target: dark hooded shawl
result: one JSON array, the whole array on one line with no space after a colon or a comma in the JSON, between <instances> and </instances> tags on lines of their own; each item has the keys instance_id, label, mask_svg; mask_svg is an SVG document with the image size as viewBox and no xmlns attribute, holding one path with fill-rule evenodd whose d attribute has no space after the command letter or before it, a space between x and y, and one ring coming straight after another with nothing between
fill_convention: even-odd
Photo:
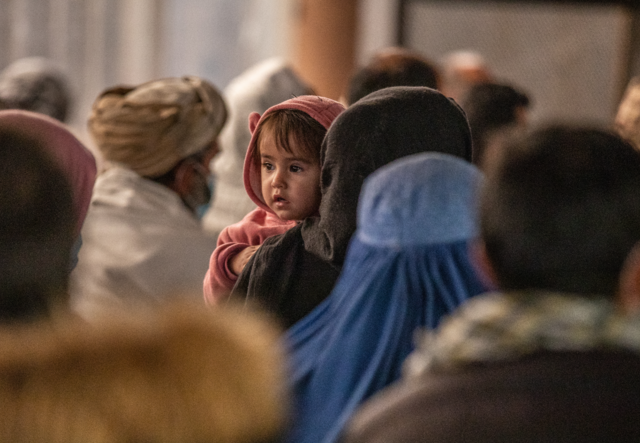
<instances>
[{"instance_id":1,"label":"dark hooded shawl","mask_svg":"<svg viewBox=\"0 0 640 443\"><path fill-rule=\"evenodd\" d=\"M375 92L362 99L349 108L334 121L326 136L321 149L322 161L321 187L322 199L318 216L308 218L284 234L267 239L248 263L234 287L231 298L255 302L273 314L288 328L311 311L329 295L339 275L350 239L356 228L356 215L358 199L363 182L374 171L398 158L421 152L438 152L451 154L471 162L471 135L465 115L455 102L432 89L421 87L394 87Z\"/></svg>"}]
</instances>

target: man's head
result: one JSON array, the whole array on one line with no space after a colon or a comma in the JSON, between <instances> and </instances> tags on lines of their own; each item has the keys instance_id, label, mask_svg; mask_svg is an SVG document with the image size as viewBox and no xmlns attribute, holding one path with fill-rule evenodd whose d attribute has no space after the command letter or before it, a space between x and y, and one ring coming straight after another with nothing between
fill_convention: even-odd
<instances>
[{"instance_id":1,"label":"man's head","mask_svg":"<svg viewBox=\"0 0 640 443\"><path fill-rule=\"evenodd\" d=\"M527 111L530 101L528 96L523 92L507 84L489 83L480 83L472 86L462 101L461 105L467 116L471 130L473 142L473 162L477 165L481 165L486 148L491 142L492 137L499 135L499 131L519 126L524 127L527 123Z\"/></svg>"},{"instance_id":2,"label":"man's head","mask_svg":"<svg viewBox=\"0 0 640 443\"><path fill-rule=\"evenodd\" d=\"M446 54L441 62L442 72L442 90L443 94L459 102L471 87L476 84L492 81L494 76L486 61L482 55L474 51L466 50L458 50Z\"/></svg>"},{"instance_id":3,"label":"man's head","mask_svg":"<svg viewBox=\"0 0 640 443\"><path fill-rule=\"evenodd\" d=\"M640 238L640 152L613 134L595 129L558 126L538 130L531 134L508 142L487 169L487 176L481 199L481 234L487 261L501 290L522 290L531 289L613 296L618 292L618 279L626 257Z\"/></svg>"},{"instance_id":4,"label":"man's head","mask_svg":"<svg viewBox=\"0 0 640 443\"><path fill-rule=\"evenodd\" d=\"M208 82L196 77L158 79L135 87L116 87L103 92L94 103L88 124L91 133L104 159L108 162L125 166L143 177L151 179L169 187L180 195L187 206L191 209L208 201L207 180L209 163L217 148L216 140L227 118L226 106L219 92Z\"/></svg>"},{"instance_id":5,"label":"man's head","mask_svg":"<svg viewBox=\"0 0 640 443\"><path fill-rule=\"evenodd\" d=\"M41 57L29 57L16 60L0 73L0 109L21 109L44 114L63 122L68 118L71 99L67 80L65 75L53 62Z\"/></svg>"},{"instance_id":6,"label":"man's head","mask_svg":"<svg viewBox=\"0 0 640 443\"><path fill-rule=\"evenodd\" d=\"M434 89L438 89L438 73L433 64L419 54L400 48L390 48L376 54L367 65L363 67L354 74L349 83L346 99L349 105L372 92L392 86L424 86Z\"/></svg>"},{"instance_id":7,"label":"man's head","mask_svg":"<svg viewBox=\"0 0 640 443\"><path fill-rule=\"evenodd\" d=\"M53 309L67 302L66 289L75 225L74 209L70 187L63 173L37 142L12 129L0 124L0 202L0 293L0 322L30 320L47 316Z\"/></svg>"}]
</instances>

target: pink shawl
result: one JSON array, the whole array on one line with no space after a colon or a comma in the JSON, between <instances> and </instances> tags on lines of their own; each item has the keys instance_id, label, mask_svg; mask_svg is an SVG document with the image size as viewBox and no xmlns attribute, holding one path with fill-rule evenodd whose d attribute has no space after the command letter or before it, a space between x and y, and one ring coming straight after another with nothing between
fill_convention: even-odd
<instances>
[{"instance_id":1,"label":"pink shawl","mask_svg":"<svg viewBox=\"0 0 640 443\"><path fill-rule=\"evenodd\" d=\"M76 233L79 234L88 210L96 175L96 163L93 155L70 131L65 125L56 120L45 115L27 111L13 110L0 110L0 126L17 130L39 141L42 146L51 153L64 172L72 188L74 205L76 210Z\"/></svg>"}]
</instances>

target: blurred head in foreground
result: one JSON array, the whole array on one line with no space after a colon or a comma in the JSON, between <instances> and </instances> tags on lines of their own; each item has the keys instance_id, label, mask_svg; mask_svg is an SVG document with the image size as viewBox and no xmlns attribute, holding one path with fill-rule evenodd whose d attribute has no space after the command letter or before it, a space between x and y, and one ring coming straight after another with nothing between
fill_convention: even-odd
<instances>
[{"instance_id":1,"label":"blurred head in foreground","mask_svg":"<svg viewBox=\"0 0 640 443\"><path fill-rule=\"evenodd\" d=\"M0 330L0 425L0 442L65 443L111 443L134 442L161 443L200 443L209 442L242 443L275 441L283 425L287 406L284 389L283 365L277 343L277 333L263 318L226 310L209 311L186 305L173 305L168 309L109 319L92 325L80 322L63 322L54 328L42 325L25 329Z\"/></svg>"},{"instance_id":2,"label":"blurred head in foreground","mask_svg":"<svg viewBox=\"0 0 640 443\"><path fill-rule=\"evenodd\" d=\"M30 321L49 316L56 308L67 307L67 281L70 269L71 251L74 239L75 214L70 186L62 171L45 150L41 142L0 121L0 222L0 319L1 323Z\"/></svg>"}]
</instances>

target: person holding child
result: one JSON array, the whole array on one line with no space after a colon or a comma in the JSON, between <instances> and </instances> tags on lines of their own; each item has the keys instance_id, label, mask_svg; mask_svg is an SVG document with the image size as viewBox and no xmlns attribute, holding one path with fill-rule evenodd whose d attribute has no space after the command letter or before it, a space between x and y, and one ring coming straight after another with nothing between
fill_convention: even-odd
<instances>
[{"instance_id":1,"label":"person holding child","mask_svg":"<svg viewBox=\"0 0 640 443\"><path fill-rule=\"evenodd\" d=\"M267 239L247 264L233 289L231 297L259 302L288 328L307 315L330 294L337 280L344 261L349 240L356 229L356 210L361 187L366 177L379 168L401 157L427 151L446 153L471 161L471 136L466 118L457 104L437 91L426 87L392 87L375 92L360 100L339 116L328 131L321 148L321 202L318 212L283 234Z\"/></svg>"},{"instance_id":2,"label":"person holding child","mask_svg":"<svg viewBox=\"0 0 640 443\"><path fill-rule=\"evenodd\" d=\"M283 102L268 109L262 116L254 112L249 117L249 126L252 133L244 164L244 182L247 193L258 207L237 223L227 227L220 234L204 282L205 300L210 304L214 304L229 295L239 275L248 261L266 238L283 233L295 226L296 222L317 214L320 203L320 150L323 139L331 123L344 109L343 105L330 99L316 96L301 96Z\"/></svg>"}]
</instances>

